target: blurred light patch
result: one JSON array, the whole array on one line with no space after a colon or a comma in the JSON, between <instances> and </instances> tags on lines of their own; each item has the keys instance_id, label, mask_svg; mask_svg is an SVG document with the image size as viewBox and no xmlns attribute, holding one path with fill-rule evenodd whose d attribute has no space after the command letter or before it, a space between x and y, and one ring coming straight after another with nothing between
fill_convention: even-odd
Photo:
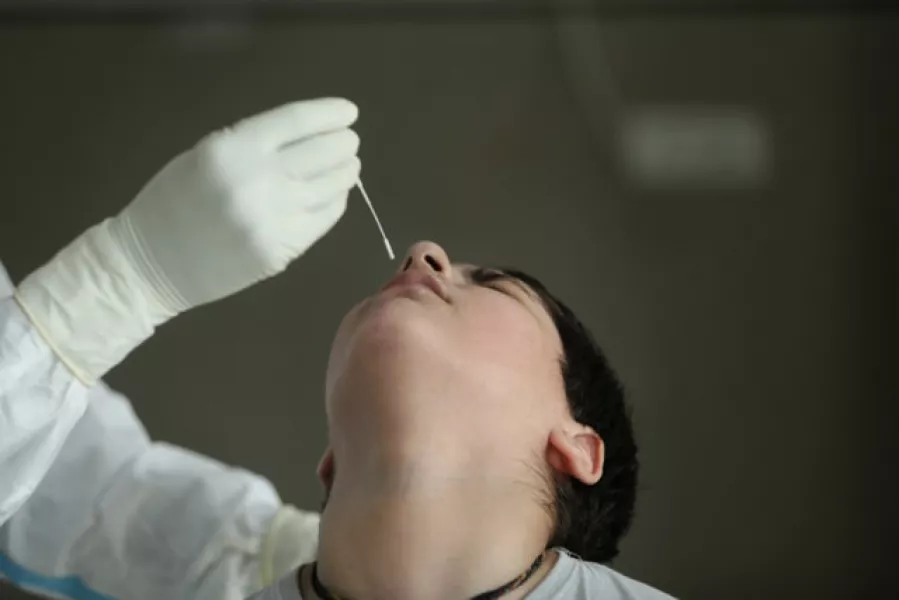
<instances>
[{"instance_id":1,"label":"blurred light patch","mask_svg":"<svg viewBox=\"0 0 899 600\"><path fill-rule=\"evenodd\" d=\"M772 152L769 132L763 120L756 114L748 110L717 107L658 107L631 111L624 119L621 131L621 153L626 175L635 185L657 189L674 188L755 188L766 184L770 178Z\"/></svg>"}]
</instances>

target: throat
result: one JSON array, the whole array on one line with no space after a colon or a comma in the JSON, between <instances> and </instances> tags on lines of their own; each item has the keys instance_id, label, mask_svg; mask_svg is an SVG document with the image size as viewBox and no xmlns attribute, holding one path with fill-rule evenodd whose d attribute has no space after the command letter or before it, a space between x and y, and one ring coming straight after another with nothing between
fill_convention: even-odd
<instances>
[{"instance_id":1,"label":"throat","mask_svg":"<svg viewBox=\"0 0 899 600\"><path fill-rule=\"evenodd\" d=\"M470 600L498 600L516 592L516 598L531 590L534 586L528 585L531 579L535 577L551 555L548 550L539 554L527 570L510 581L498 587L476 595ZM346 600L331 591L321 580L318 574L317 564L313 563L309 565L311 572L310 586L319 600Z\"/></svg>"},{"instance_id":2,"label":"throat","mask_svg":"<svg viewBox=\"0 0 899 600\"><path fill-rule=\"evenodd\" d=\"M320 533L319 558L315 571L326 593L308 596L324 600L401 600L442 599L515 600L537 585L556 561L553 553L544 554L545 542L550 533L547 516L532 498L510 495L470 494L459 486L440 495L415 496L408 493L359 501L360 495L340 494L335 490L322 517ZM305 568L311 582L313 571Z\"/></svg>"}]
</instances>

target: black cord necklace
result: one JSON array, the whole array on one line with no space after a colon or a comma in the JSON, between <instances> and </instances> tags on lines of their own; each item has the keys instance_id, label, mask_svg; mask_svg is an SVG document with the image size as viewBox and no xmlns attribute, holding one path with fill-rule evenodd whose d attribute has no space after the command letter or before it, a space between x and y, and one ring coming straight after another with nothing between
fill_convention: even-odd
<instances>
[{"instance_id":1,"label":"black cord necklace","mask_svg":"<svg viewBox=\"0 0 899 600\"><path fill-rule=\"evenodd\" d=\"M545 557L545 553L541 553L526 571L507 583L495 589L474 596L471 600L494 600L519 587L525 583L538 569L541 565ZM312 570L312 585L317 595L324 600L349 600L332 593L323 585L318 576L317 569L317 563L313 563Z\"/></svg>"}]
</instances>

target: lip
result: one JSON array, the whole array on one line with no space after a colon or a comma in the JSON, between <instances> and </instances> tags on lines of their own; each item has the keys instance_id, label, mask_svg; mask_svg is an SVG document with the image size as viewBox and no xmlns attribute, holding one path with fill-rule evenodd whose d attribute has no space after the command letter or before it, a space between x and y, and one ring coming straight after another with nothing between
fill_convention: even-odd
<instances>
[{"instance_id":1,"label":"lip","mask_svg":"<svg viewBox=\"0 0 899 600\"><path fill-rule=\"evenodd\" d=\"M450 302L449 295L445 285L437 278L425 272L413 270L408 270L399 274L388 282L380 291L385 291L392 288L399 287L417 285L425 286L446 302Z\"/></svg>"}]
</instances>

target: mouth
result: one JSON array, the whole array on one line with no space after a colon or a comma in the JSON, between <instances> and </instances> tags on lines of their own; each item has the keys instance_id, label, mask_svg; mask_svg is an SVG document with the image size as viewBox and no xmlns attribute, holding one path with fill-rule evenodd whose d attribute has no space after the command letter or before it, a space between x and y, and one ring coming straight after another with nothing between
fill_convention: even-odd
<instances>
[{"instance_id":1,"label":"mouth","mask_svg":"<svg viewBox=\"0 0 899 600\"><path fill-rule=\"evenodd\" d=\"M422 286L429 290L446 302L450 303L450 299L448 291L445 285L435 277L424 272L412 270L407 270L393 278L382 288L381 292L394 288L414 286Z\"/></svg>"}]
</instances>

